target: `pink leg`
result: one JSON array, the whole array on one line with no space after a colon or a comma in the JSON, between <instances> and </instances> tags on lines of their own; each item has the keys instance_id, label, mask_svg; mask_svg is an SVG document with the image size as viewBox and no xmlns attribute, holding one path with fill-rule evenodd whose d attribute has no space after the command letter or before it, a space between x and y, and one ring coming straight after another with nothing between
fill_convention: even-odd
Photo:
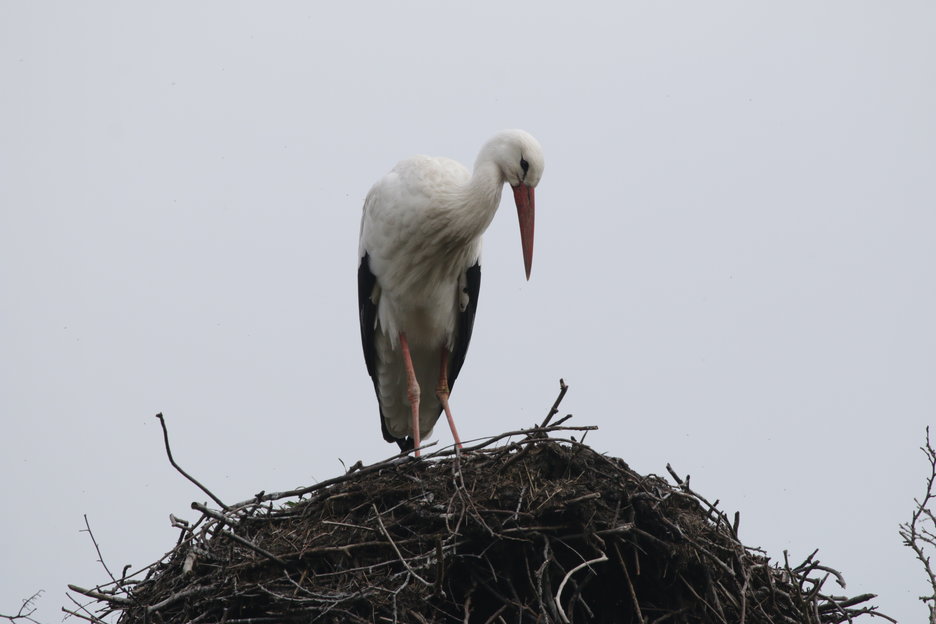
<instances>
[{"instance_id":1,"label":"pink leg","mask_svg":"<svg viewBox=\"0 0 936 624\"><path fill-rule=\"evenodd\" d=\"M420 389L416 377L411 357L409 346L404 332L400 332L399 336L407 377L407 394L411 409L411 415L412 437L414 442L415 456L420 457L419 405L420 399Z\"/></svg>"},{"instance_id":2,"label":"pink leg","mask_svg":"<svg viewBox=\"0 0 936 624\"><path fill-rule=\"evenodd\" d=\"M447 380L448 372L447 374L449 354L447 349L443 348L441 354L440 376L438 385L436 390L436 394L444 410L454 439L458 448L462 448L462 444L458 435L449 405L448 400L450 392Z\"/></svg>"}]
</instances>

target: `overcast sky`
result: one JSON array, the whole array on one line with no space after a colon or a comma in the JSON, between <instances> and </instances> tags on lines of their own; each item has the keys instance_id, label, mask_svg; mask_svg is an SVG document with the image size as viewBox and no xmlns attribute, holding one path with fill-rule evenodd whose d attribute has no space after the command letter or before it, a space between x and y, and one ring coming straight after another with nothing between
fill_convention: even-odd
<instances>
[{"instance_id":1,"label":"overcast sky","mask_svg":"<svg viewBox=\"0 0 936 624\"><path fill-rule=\"evenodd\" d=\"M396 451L381 439L376 402L359 345L355 283L360 209L369 186L405 155L448 155L470 165L483 142L499 128L524 127L542 142L548 163L537 193L536 253L530 282L524 280L517 224L511 206L496 217L486 237L480 304L471 349L451 402L463 439L487 436L541 421L564 377L571 387L562 410L599 427L586 441L644 473L689 472L695 489L741 515L741 538L780 561L786 548L795 562L812 552L845 574L848 594L878 592L880 608L904 622L924 621L924 575L896 532L922 491L927 464L918 448L936 412L936 9L932 2L788 2L464 3L0 2L0 419L0 613L15 611L23 598L44 588L38 618L58 622L67 582L88 586L107 579L82 528L86 513L111 569L151 563L176 542L167 516L195 517L188 503L206 498L168 466L155 413L166 413L177 461L228 502L333 477L359 458L369 464ZM444 425L435 438L451 443Z\"/></svg>"}]
</instances>

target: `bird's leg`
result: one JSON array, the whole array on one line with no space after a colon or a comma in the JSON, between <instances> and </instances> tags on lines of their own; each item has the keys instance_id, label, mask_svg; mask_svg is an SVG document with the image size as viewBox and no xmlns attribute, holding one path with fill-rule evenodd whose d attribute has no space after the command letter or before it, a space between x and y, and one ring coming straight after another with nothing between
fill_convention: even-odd
<instances>
[{"instance_id":1,"label":"bird's leg","mask_svg":"<svg viewBox=\"0 0 936 624\"><path fill-rule=\"evenodd\" d=\"M449 352L447 348L443 347L441 351L441 356L440 375L438 385L436 390L436 394L445 412L453 437L458 448L463 447L457 432L448 401L450 392L447 379L448 375L448 370Z\"/></svg>"},{"instance_id":2,"label":"bird's leg","mask_svg":"<svg viewBox=\"0 0 936 624\"><path fill-rule=\"evenodd\" d=\"M411 410L412 437L413 437L415 456L420 457L419 405L420 399L420 390L412 361L409 345L404 332L400 332L399 336L407 377L407 395Z\"/></svg>"}]
</instances>

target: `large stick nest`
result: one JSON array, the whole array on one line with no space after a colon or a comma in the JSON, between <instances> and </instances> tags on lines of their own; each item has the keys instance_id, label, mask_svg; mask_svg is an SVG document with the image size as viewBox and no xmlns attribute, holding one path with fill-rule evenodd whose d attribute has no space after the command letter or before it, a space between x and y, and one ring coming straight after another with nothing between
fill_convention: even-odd
<instances>
[{"instance_id":1,"label":"large stick nest","mask_svg":"<svg viewBox=\"0 0 936 624\"><path fill-rule=\"evenodd\" d=\"M880 615L873 607L861 605L874 596L834 597L823 590L826 579L841 575L809 556L800 566L772 563L761 551L743 546L737 535L737 514L731 520L670 470L675 485L653 475L640 476L619 459L606 457L572 438L547 438L550 432L563 436L592 427L551 426L499 436L458 453L450 449L416 459L399 457L366 467L355 466L347 474L298 491L259 495L242 503L217 509L194 503L202 517L192 525L173 519L182 531L178 543L164 558L137 573L91 589L71 588L98 601L80 616L96 621L117 618L123 624L140 622L254 624L270 622L549 622L838 623L866 614Z\"/></svg>"}]
</instances>

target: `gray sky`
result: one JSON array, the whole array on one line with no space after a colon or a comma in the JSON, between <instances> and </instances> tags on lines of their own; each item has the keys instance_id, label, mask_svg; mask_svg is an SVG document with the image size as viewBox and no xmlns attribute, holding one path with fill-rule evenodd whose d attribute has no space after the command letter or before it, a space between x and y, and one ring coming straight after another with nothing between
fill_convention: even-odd
<instances>
[{"instance_id":1,"label":"gray sky","mask_svg":"<svg viewBox=\"0 0 936 624\"><path fill-rule=\"evenodd\" d=\"M918 449L936 407L936 8L930 2L640 3L437 3L56 3L0 1L0 415L3 425L0 477L0 612L16 611L22 598L45 588L38 617L57 622L66 582L89 585L106 580L82 525L86 512L111 569L153 562L174 544L168 513L193 518L188 502L206 499L168 466L154 413L166 413L177 460L227 501L329 478L357 459L374 462L395 452L380 436L376 403L358 343L355 282L360 208L369 186L399 159L417 152L449 156L471 165L481 144L499 128L524 127L544 145L547 167L537 194L536 252L531 282L524 281L516 218L510 209L498 214L486 237L480 305L470 353L451 401L460 432L467 440L538 422L554 399L560 375L572 385L563 410L601 428L586 441L646 472L664 473L667 461L730 512L741 510L741 539L780 560L785 548L797 562L818 546L821 560L845 573L849 593L876 592L880 607L904 622L923 621L924 575L896 533L922 489L927 464ZM435 438L451 442L444 425Z\"/></svg>"}]
</instances>

